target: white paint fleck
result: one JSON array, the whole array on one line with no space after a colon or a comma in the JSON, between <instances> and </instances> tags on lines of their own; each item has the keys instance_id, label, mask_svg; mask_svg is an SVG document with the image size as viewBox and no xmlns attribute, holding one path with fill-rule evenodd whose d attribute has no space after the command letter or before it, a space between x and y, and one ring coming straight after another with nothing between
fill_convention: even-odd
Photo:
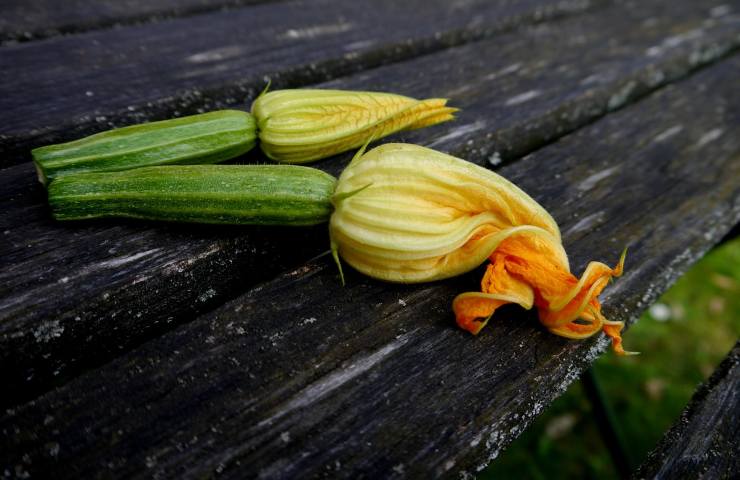
<instances>
[{"instance_id":1,"label":"white paint fleck","mask_svg":"<svg viewBox=\"0 0 740 480\"><path fill-rule=\"evenodd\" d=\"M598 83L601 83L602 79L602 75L597 73L598 74L592 74L580 81L580 85L585 86Z\"/></svg>"},{"instance_id":2,"label":"white paint fleck","mask_svg":"<svg viewBox=\"0 0 740 480\"><path fill-rule=\"evenodd\" d=\"M485 76L485 80L491 80L513 73L517 72L521 67L521 63L516 63L508 66L496 72L491 73Z\"/></svg>"},{"instance_id":3,"label":"white paint fleck","mask_svg":"<svg viewBox=\"0 0 740 480\"><path fill-rule=\"evenodd\" d=\"M662 53L663 49L659 46L650 46L646 51L646 55L651 57L655 57L660 55Z\"/></svg>"},{"instance_id":4,"label":"white paint fleck","mask_svg":"<svg viewBox=\"0 0 740 480\"><path fill-rule=\"evenodd\" d=\"M658 45L649 47L646 51L646 56L655 57L663 54L666 50L675 48L689 41L702 37L704 34L704 30L700 28L697 28L678 35L671 36L666 38Z\"/></svg>"},{"instance_id":5,"label":"white paint fleck","mask_svg":"<svg viewBox=\"0 0 740 480\"><path fill-rule=\"evenodd\" d=\"M33 333L34 337L37 342L47 342L53 339L61 336L64 331L64 327L60 325L59 320L44 320L39 326Z\"/></svg>"},{"instance_id":6,"label":"white paint fleck","mask_svg":"<svg viewBox=\"0 0 740 480\"><path fill-rule=\"evenodd\" d=\"M539 90L531 90L510 98L504 103L507 106L517 105L531 100L541 95L543 91Z\"/></svg>"},{"instance_id":7,"label":"white paint fleck","mask_svg":"<svg viewBox=\"0 0 740 480\"><path fill-rule=\"evenodd\" d=\"M291 434L287 431L283 432L280 435L281 440L285 443L289 443L291 438L290 435Z\"/></svg>"},{"instance_id":8,"label":"white paint fleck","mask_svg":"<svg viewBox=\"0 0 740 480\"><path fill-rule=\"evenodd\" d=\"M399 299L398 302L399 305L406 308L407 304L403 299Z\"/></svg>"},{"instance_id":9,"label":"white paint fleck","mask_svg":"<svg viewBox=\"0 0 740 480\"><path fill-rule=\"evenodd\" d=\"M480 471L488 465L488 463L498 457L501 449L501 444L504 438L502 433L496 430L493 430L486 441L485 446L489 453L487 461L483 464L478 466L475 470Z\"/></svg>"},{"instance_id":10,"label":"white paint fleck","mask_svg":"<svg viewBox=\"0 0 740 480\"><path fill-rule=\"evenodd\" d=\"M719 128L715 128L705 133L698 141L695 148L700 148L704 146L709 143L714 141L723 135L723 130Z\"/></svg>"},{"instance_id":11,"label":"white paint fleck","mask_svg":"<svg viewBox=\"0 0 740 480\"><path fill-rule=\"evenodd\" d=\"M69 277L66 277L66 276L62 278L57 282L64 284L68 283L69 281Z\"/></svg>"},{"instance_id":12,"label":"white paint fleck","mask_svg":"<svg viewBox=\"0 0 740 480\"><path fill-rule=\"evenodd\" d=\"M697 28L698 29L691 30L685 33L679 35L671 36L666 38L663 43L670 48L678 46L687 41L698 38L704 35L703 29Z\"/></svg>"},{"instance_id":13,"label":"white paint fleck","mask_svg":"<svg viewBox=\"0 0 740 480\"><path fill-rule=\"evenodd\" d=\"M689 62L692 66L703 65L717 58L722 54L728 51L728 49L719 45L714 44L710 44L691 53L689 57Z\"/></svg>"},{"instance_id":14,"label":"white paint fleck","mask_svg":"<svg viewBox=\"0 0 740 480\"><path fill-rule=\"evenodd\" d=\"M398 464L393 466L392 469L395 473L399 475L403 475L404 473L404 465L401 463Z\"/></svg>"},{"instance_id":15,"label":"white paint fleck","mask_svg":"<svg viewBox=\"0 0 740 480\"><path fill-rule=\"evenodd\" d=\"M234 45L222 47L215 49L209 50L191 55L185 58L185 61L191 63L202 63L220 61L236 57L242 54L244 50L244 46Z\"/></svg>"},{"instance_id":16,"label":"white paint fleck","mask_svg":"<svg viewBox=\"0 0 740 480\"><path fill-rule=\"evenodd\" d=\"M618 170L619 166L613 166L599 172L597 172L587 177L583 180L577 185L577 189L583 191L591 190L596 184L602 180L608 177Z\"/></svg>"},{"instance_id":17,"label":"white paint fleck","mask_svg":"<svg viewBox=\"0 0 740 480\"><path fill-rule=\"evenodd\" d=\"M214 297L216 295L216 291L212 288L209 288L204 292L200 295L199 295L197 300L200 302L205 302L210 299Z\"/></svg>"},{"instance_id":18,"label":"white paint fleck","mask_svg":"<svg viewBox=\"0 0 740 480\"><path fill-rule=\"evenodd\" d=\"M471 124L461 125L445 135L440 136L426 146L431 147L445 143L455 139L469 135L485 128L487 124L483 121L479 120Z\"/></svg>"},{"instance_id":19,"label":"white paint fleck","mask_svg":"<svg viewBox=\"0 0 740 480\"><path fill-rule=\"evenodd\" d=\"M710 16L715 18L718 17L724 16L730 13L732 9L730 5L722 4L724 5L719 5L711 8L710 11Z\"/></svg>"},{"instance_id":20,"label":"white paint fleck","mask_svg":"<svg viewBox=\"0 0 740 480\"><path fill-rule=\"evenodd\" d=\"M683 130L683 125L676 125L671 127L657 135L654 139L654 143L662 142L674 136L679 133Z\"/></svg>"},{"instance_id":21,"label":"white paint fleck","mask_svg":"<svg viewBox=\"0 0 740 480\"><path fill-rule=\"evenodd\" d=\"M153 254L161 250L160 248L156 248L134 254L126 256L116 258L98 263L97 266L100 268L109 268L107 267L115 268Z\"/></svg>"},{"instance_id":22,"label":"white paint fleck","mask_svg":"<svg viewBox=\"0 0 740 480\"><path fill-rule=\"evenodd\" d=\"M48 446L50 456L55 458L59 455L60 447L59 443L55 442L51 442Z\"/></svg>"},{"instance_id":23,"label":"white paint fleck","mask_svg":"<svg viewBox=\"0 0 740 480\"><path fill-rule=\"evenodd\" d=\"M660 70L654 70L649 73L648 84L652 87L658 86L658 85L662 84L665 79L665 74Z\"/></svg>"},{"instance_id":24,"label":"white paint fleck","mask_svg":"<svg viewBox=\"0 0 740 480\"><path fill-rule=\"evenodd\" d=\"M353 24L348 22L341 22L339 23L327 24L298 29L290 29L279 35L278 38L285 39L300 39L313 38L324 35L335 34L345 32L349 30L353 27Z\"/></svg>"},{"instance_id":25,"label":"white paint fleck","mask_svg":"<svg viewBox=\"0 0 740 480\"><path fill-rule=\"evenodd\" d=\"M621 88L609 98L607 106L609 110L614 110L624 105L628 100L630 95L633 91L637 85L634 81L630 81Z\"/></svg>"},{"instance_id":26,"label":"white paint fleck","mask_svg":"<svg viewBox=\"0 0 740 480\"><path fill-rule=\"evenodd\" d=\"M144 282L150 279L150 276L146 275L139 275L132 281L132 285L133 285Z\"/></svg>"},{"instance_id":27,"label":"white paint fleck","mask_svg":"<svg viewBox=\"0 0 740 480\"><path fill-rule=\"evenodd\" d=\"M282 339L284 334L279 332L276 332L268 337L268 339L271 343L273 346L277 346L277 341L281 339Z\"/></svg>"},{"instance_id":28,"label":"white paint fleck","mask_svg":"<svg viewBox=\"0 0 740 480\"><path fill-rule=\"evenodd\" d=\"M593 226L598 223L603 219L604 215L604 211L599 211L588 215L582 218L571 227L565 232L564 236L568 236L581 231L585 231L589 229Z\"/></svg>"},{"instance_id":29,"label":"white paint fleck","mask_svg":"<svg viewBox=\"0 0 740 480\"><path fill-rule=\"evenodd\" d=\"M366 40L357 41L350 43L344 46L344 51L352 51L365 49L372 46L376 44L375 40L370 39Z\"/></svg>"},{"instance_id":30,"label":"white paint fleck","mask_svg":"<svg viewBox=\"0 0 740 480\"><path fill-rule=\"evenodd\" d=\"M313 317L308 317L310 318L305 318L301 323L301 325L306 325L315 323L317 320L317 318Z\"/></svg>"},{"instance_id":31,"label":"white paint fleck","mask_svg":"<svg viewBox=\"0 0 740 480\"><path fill-rule=\"evenodd\" d=\"M499 165L502 163L502 159L500 153L496 151L488 157L488 161L490 165L495 166Z\"/></svg>"}]
</instances>

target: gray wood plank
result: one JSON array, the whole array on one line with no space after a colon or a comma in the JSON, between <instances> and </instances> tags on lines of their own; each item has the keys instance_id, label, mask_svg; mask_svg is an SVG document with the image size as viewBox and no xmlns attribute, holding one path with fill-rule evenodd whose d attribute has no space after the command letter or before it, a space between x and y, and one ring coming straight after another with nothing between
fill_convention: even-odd
<instances>
[{"instance_id":1,"label":"gray wood plank","mask_svg":"<svg viewBox=\"0 0 740 480\"><path fill-rule=\"evenodd\" d=\"M733 349L709 379L696 392L679 419L670 429L634 475L638 479L704 479L735 478L740 470L740 386L740 342Z\"/></svg>"},{"instance_id":2,"label":"gray wood plank","mask_svg":"<svg viewBox=\"0 0 740 480\"><path fill-rule=\"evenodd\" d=\"M243 108L265 85L268 76L276 88L323 81L366 68L397 61L491 35L524 24L565 15L603 4L604 0L566 0L553 4L544 0L496 1L477 0L457 2L441 0L416 0L412 1L376 0L371 9L363 2L339 2L335 0L297 0L176 19L164 22L82 34L2 47L0 58L0 146L0 163L28 158L29 147L71 139L115 126L227 107Z\"/></svg>"},{"instance_id":3,"label":"gray wood plank","mask_svg":"<svg viewBox=\"0 0 740 480\"><path fill-rule=\"evenodd\" d=\"M27 399L162 332L188 320L248 288L327 250L325 228L301 230L153 225L129 222L99 222L84 224L57 224L50 220L43 193L29 164L6 169L0 178L5 208L0 214L0 255L6 263L0 274L0 380L11 388L0 400L5 406ZM444 150L483 164L492 165L529 151L703 65L737 44L737 17L713 18L710 5L689 4L673 4L671 17L661 16L665 3L634 10L631 5L609 9L608 15L594 14L519 31L504 36L350 76L324 86L361 89L369 85L418 96L450 95L464 110L456 122L394 137ZM336 175L347 161L347 156L326 160L318 166ZM646 54L657 45L662 47L653 55ZM257 155L243 161L261 161ZM591 45L608 45L595 51ZM639 23L649 17L658 20Z\"/></svg>"},{"instance_id":4,"label":"gray wood plank","mask_svg":"<svg viewBox=\"0 0 740 480\"><path fill-rule=\"evenodd\" d=\"M455 328L449 304L455 294L477 286L480 272L447 281L413 286L389 285L349 272L345 289L327 255L251 290L221 307L21 407L10 409L0 421L0 461L10 472L41 474L52 470L60 479L96 475L112 478L156 476L293 477L385 478L466 475L484 467L595 359L607 344L602 336L578 343L547 334L531 315L514 308L501 312L477 338ZM561 226L574 271L579 272L589 260L615 261L623 246L630 245L626 274L607 289L604 300L607 317L630 322L692 263L740 219L740 101L734 93L740 58L735 56L606 117L500 170L550 210Z\"/></svg>"},{"instance_id":5,"label":"gray wood plank","mask_svg":"<svg viewBox=\"0 0 740 480\"><path fill-rule=\"evenodd\" d=\"M0 8L0 42L23 41L34 40L59 35L154 21L170 18L185 16L261 3L265 3L271 0L159 0L155 1L143 0L66 0L62 3L54 0L36 0L32 2L21 0L4 0Z\"/></svg>"}]
</instances>

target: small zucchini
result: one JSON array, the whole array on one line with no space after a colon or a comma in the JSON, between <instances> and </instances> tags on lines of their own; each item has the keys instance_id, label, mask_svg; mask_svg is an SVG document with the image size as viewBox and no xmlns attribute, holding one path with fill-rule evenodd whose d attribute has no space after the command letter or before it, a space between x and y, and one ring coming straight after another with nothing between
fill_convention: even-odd
<instances>
[{"instance_id":1,"label":"small zucchini","mask_svg":"<svg viewBox=\"0 0 740 480\"><path fill-rule=\"evenodd\" d=\"M232 110L222 110L192 116L131 126L102 132L76 141L36 148L32 152L39 179L44 185L57 176L77 173L121 171L135 168L159 165L184 164L212 164L234 158L252 149L256 142L256 122L253 116L247 112Z\"/></svg>"},{"instance_id":2,"label":"small zucchini","mask_svg":"<svg viewBox=\"0 0 740 480\"><path fill-rule=\"evenodd\" d=\"M89 173L63 176L52 181L48 188L49 201L54 217L58 220L75 220L106 217L124 217L141 219L219 224L282 225L311 225L327 222L333 210L331 199L336 183L334 176L313 168L282 165L191 165L187 166L160 166L108 173Z\"/></svg>"}]
</instances>

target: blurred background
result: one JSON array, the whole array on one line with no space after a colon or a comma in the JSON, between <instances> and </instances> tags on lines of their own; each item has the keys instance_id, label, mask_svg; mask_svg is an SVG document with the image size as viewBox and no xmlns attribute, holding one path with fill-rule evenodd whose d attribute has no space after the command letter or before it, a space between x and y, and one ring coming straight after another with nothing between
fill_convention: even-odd
<instances>
[{"instance_id":1,"label":"blurred background","mask_svg":"<svg viewBox=\"0 0 740 480\"><path fill-rule=\"evenodd\" d=\"M603 404L613 414L615 428L629 471L634 471L679 416L700 383L707 379L733 346L740 333L740 238L736 237L711 251L657 301L624 336L627 350L642 352L639 356L619 357L609 352L596 361L590 373L601 391ZM540 479L583 478L615 479L621 476L606 445L583 381L574 383L529 429L500 455L479 478L483 479L518 478Z\"/></svg>"}]
</instances>

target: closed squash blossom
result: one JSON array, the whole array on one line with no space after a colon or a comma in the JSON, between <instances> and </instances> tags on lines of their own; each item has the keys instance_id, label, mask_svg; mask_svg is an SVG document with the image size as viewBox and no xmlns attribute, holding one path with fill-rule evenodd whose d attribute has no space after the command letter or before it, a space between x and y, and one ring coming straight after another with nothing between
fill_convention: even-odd
<instances>
[{"instance_id":1,"label":"closed squash blossom","mask_svg":"<svg viewBox=\"0 0 740 480\"><path fill-rule=\"evenodd\" d=\"M387 93L312 89L288 89L265 93L255 100L251 110L258 122L260 145L264 153L273 160L284 163L304 163L328 157L361 146L370 138L378 139L396 132L429 126L452 119L456 109L446 106L447 99L433 99L419 100L405 96Z\"/></svg>"},{"instance_id":2,"label":"closed squash blossom","mask_svg":"<svg viewBox=\"0 0 740 480\"><path fill-rule=\"evenodd\" d=\"M472 270L486 260L490 261L479 291L460 294L452 304L459 326L476 335L499 306L514 302L527 309L536 307L542 324L553 333L570 338L585 338L602 330L611 337L615 351L623 355L620 333L623 323L607 321L601 313L598 296L611 278L622 274L624 254L614 269L596 261L590 263L580 279L571 273L557 224L544 208L512 183L493 172L463 160L426 148L408 144L386 144L356 157L339 178L334 196L335 210L329 223L333 251L359 271L375 278L393 282L412 283L444 279Z\"/></svg>"}]
</instances>

